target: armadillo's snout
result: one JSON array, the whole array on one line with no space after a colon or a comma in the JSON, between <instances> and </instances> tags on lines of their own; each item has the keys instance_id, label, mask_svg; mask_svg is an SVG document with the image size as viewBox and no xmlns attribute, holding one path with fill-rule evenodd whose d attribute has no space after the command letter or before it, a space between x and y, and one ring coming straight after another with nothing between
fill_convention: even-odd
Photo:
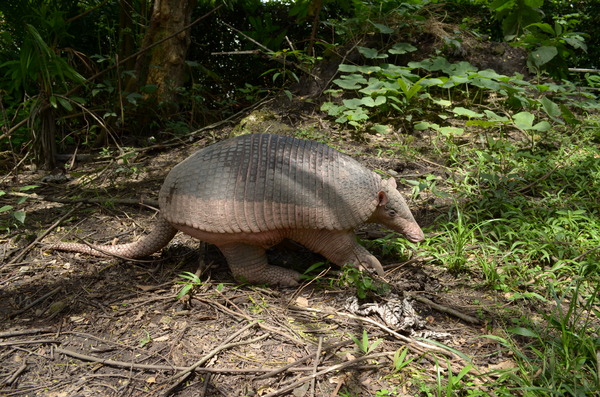
<instances>
[{"instance_id":1,"label":"armadillo's snout","mask_svg":"<svg viewBox=\"0 0 600 397\"><path fill-rule=\"evenodd\" d=\"M424 234L422 230L418 224L414 223L415 224L411 224L409 228L405 229L403 234L404 234L407 239L412 242L419 242L424 240L425 239Z\"/></svg>"}]
</instances>

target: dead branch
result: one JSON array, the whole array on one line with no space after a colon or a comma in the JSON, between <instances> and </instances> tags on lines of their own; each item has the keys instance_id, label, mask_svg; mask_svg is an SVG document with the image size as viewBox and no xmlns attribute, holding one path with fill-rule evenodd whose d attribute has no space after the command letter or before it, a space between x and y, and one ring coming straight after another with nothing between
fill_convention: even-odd
<instances>
[{"instance_id":1,"label":"dead branch","mask_svg":"<svg viewBox=\"0 0 600 397\"><path fill-rule=\"evenodd\" d=\"M24 372L27 367L27 362L24 362L8 379L4 381L5 386L6 385L10 385L15 382L16 379Z\"/></svg>"},{"instance_id":2,"label":"dead branch","mask_svg":"<svg viewBox=\"0 0 600 397\"><path fill-rule=\"evenodd\" d=\"M181 372L165 380L165 382L169 382L177 378L183 377L185 375L193 371L205 363L209 360L215 355L221 351L240 344L244 344L251 343L257 339L263 339L269 335L265 334L251 342L245 341L243 342L229 343L234 339L249 329L255 326L259 322L255 320L241 329L236 332L229 337L220 345L214 349L194 364L192 366L188 367Z\"/></svg>"},{"instance_id":3,"label":"dead branch","mask_svg":"<svg viewBox=\"0 0 600 397\"><path fill-rule=\"evenodd\" d=\"M50 329L27 329L25 330L16 330L12 331L0 332L0 339L5 338L9 338L15 336L29 335L33 334L44 333L49 333L53 331Z\"/></svg>"},{"instance_id":4,"label":"dead branch","mask_svg":"<svg viewBox=\"0 0 600 397\"><path fill-rule=\"evenodd\" d=\"M435 310L452 315L466 322L473 324L481 324L480 320L476 318L458 311L449 307L441 305L430 300L429 299L419 295L409 294L412 298L420 302L425 304Z\"/></svg>"},{"instance_id":5,"label":"dead branch","mask_svg":"<svg viewBox=\"0 0 600 397\"><path fill-rule=\"evenodd\" d=\"M311 389L311 396L314 397L315 395L315 391L316 375L318 371L318 367L320 360L321 352L323 341L323 337L321 336L320 335L319 340L318 346L317 348L313 371L313 377L311 380L310 391Z\"/></svg>"},{"instance_id":6,"label":"dead branch","mask_svg":"<svg viewBox=\"0 0 600 397\"><path fill-rule=\"evenodd\" d=\"M0 347L9 346L25 345L30 344L43 344L56 343L60 343L60 341L53 339L41 339L39 340L22 340L10 341L0 342Z\"/></svg>"},{"instance_id":7,"label":"dead branch","mask_svg":"<svg viewBox=\"0 0 600 397\"><path fill-rule=\"evenodd\" d=\"M95 362L114 367L120 367L132 369L162 370L183 370L187 368L181 367L161 365L143 364L106 359L81 353L57 347L53 350L56 352L85 361Z\"/></svg>"},{"instance_id":8,"label":"dead branch","mask_svg":"<svg viewBox=\"0 0 600 397\"><path fill-rule=\"evenodd\" d=\"M269 371L268 373L258 376L254 379L259 380L266 379L275 376L292 368L307 361L316 356L317 352L313 352L291 363L277 369ZM353 342L352 340L347 340L342 342L341 342L325 347L325 350L333 350Z\"/></svg>"},{"instance_id":9,"label":"dead branch","mask_svg":"<svg viewBox=\"0 0 600 397\"><path fill-rule=\"evenodd\" d=\"M394 353L386 352L382 353L373 354L362 356L347 362L339 364L334 365L318 372L304 377L289 385L281 389L263 396L264 397L274 397L279 396L288 392L292 390L310 380L317 377L331 372L338 371L345 368L352 366L359 362L386 356Z\"/></svg>"},{"instance_id":10,"label":"dead branch","mask_svg":"<svg viewBox=\"0 0 600 397\"><path fill-rule=\"evenodd\" d=\"M42 302L53 295L59 292L62 288L63 287L56 287L56 288L39 298L29 304L23 308L15 312L10 315L10 318L13 318L37 305L37 304Z\"/></svg>"}]
</instances>

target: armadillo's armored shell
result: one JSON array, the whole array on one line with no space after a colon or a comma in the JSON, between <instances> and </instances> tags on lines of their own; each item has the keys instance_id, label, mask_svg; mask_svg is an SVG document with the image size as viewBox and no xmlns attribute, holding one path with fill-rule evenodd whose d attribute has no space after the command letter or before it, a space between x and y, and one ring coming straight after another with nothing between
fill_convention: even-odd
<instances>
[{"instance_id":1,"label":"armadillo's armored shell","mask_svg":"<svg viewBox=\"0 0 600 397\"><path fill-rule=\"evenodd\" d=\"M173 224L186 225L198 230L216 233L250 233L284 229L314 229L347 230L362 224L373 214L378 202L377 195L381 185L380 177L351 158L323 144L270 134L253 134L223 141L200 150L173 168L166 178L159 195L162 216Z\"/></svg>"}]
</instances>

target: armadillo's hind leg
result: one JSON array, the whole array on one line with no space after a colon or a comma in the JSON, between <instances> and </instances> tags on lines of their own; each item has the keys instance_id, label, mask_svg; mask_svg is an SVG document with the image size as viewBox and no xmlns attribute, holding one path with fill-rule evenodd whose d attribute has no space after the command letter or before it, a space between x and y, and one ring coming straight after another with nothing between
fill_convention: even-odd
<instances>
[{"instance_id":1,"label":"armadillo's hind leg","mask_svg":"<svg viewBox=\"0 0 600 397\"><path fill-rule=\"evenodd\" d=\"M226 258L230 269L236 280L246 282L253 284L265 284L287 286L297 286L300 274L290 269L269 265L267 259L265 251L262 247L239 243L232 243L218 246Z\"/></svg>"}]
</instances>

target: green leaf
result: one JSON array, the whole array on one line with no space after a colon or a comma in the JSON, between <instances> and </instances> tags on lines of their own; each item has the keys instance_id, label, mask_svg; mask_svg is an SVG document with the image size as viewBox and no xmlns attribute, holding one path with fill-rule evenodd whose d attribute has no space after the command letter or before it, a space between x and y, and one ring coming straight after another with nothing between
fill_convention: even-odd
<instances>
[{"instance_id":1,"label":"green leaf","mask_svg":"<svg viewBox=\"0 0 600 397\"><path fill-rule=\"evenodd\" d=\"M471 79L470 78L470 83L474 86L481 88L487 89L493 91L500 91L501 87L501 86L497 81L487 78L477 75Z\"/></svg>"},{"instance_id":2,"label":"green leaf","mask_svg":"<svg viewBox=\"0 0 600 397\"><path fill-rule=\"evenodd\" d=\"M481 127L486 128L497 126L501 123L496 121L484 120L479 120L475 119L477 120L470 120L466 121L465 125L468 126L477 126Z\"/></svg>"},{"instance_id":3,"label":"green leaf","mask_svg":"<svg viewBox=\"0 0 600 397\"><path fill-rule=\"evenodd\" d=\"M19 188L19 191L28 191L39 187L39 185L28 185Z\"/></svg>"},{"instance_id":4,"label":"green leaf","mask_svg":"<svg viewBox=\"0 0 600 397\"><path fill-rule=\"evenodd\" d=\"M551 128L551 124L547 121L544 120L532 126L532 129L540 132L544 132L550 130Z\"/></svg>"},{"instance_id":5,"label":"green leaf","mask_svg":"<svg viewBox=\"0 0 600 397\"><path fill-rule=\"evenodd\" d=\"M548 98L549 97L541 97L540 101L545 112L551 117L556 120L557 117L561 116L561 111L559 106Z\"/></svg>"},{"instance_id":6,"label":"green leaf","mask_svg":"<svg viewBox=\"0 0 600 397\"><path fill-rule=\"evenodd\" d=\"M383 96L379 96L375 98L375 106L380 106L386 103L387 101L387 97Z\"/></svg>"},{"instance_id":7,"label":"green leaf","mask_svg":"<svg viewBox=\"0 0 600 397\"><path fill-rule=\"evenodd\" d=\"M431 98L432 102L440 106L444 107L448 107L452 105L452 102L448 100L435 98Z\"/></svg>"},{"instance_id":8,"label":"green leaf","mask_svg":"<svg viewBox=\"0 0 600 397\"><path fill-rule=\"evenodd\" d=\"M73 108L70 102L64 98L62 97L56 97L61 106L68 111L73 111Z\"/></svg>"},{"instance_id":9,"label":"green leaf","mask_svg":"<svg viewBox=\"0 0 600 397\"><path fill-rule=\"evenodd\" d=\"M417 50L417 48L408 43L402 42L400 43L396 43L387 51L391 54L404 54L409 52L413 52Z\"/></svg>"},{"instance_id":10,"label":"green leaf","mask_svg":"<svg viewBox=\"0 0 600 397\"><path fill-rule=\"evenodd\" d=\"M479 76L491 79L498 80L502 78L506 78L507 76L499 74L495 71L491 69L486 69L478 72Z\"/></svg>"},{"instance_id":11,"label":"green leaf","mask_svg":"<svg viewBox=\"0 0 600 397\"><path fill-rule=\"evenodd\" d=\"M465 116L469 118L479 117L483 117L484 115L485 114L475 112L469 109L467 109L463 107L456 107L452 109L452 112L460 116Z\"/></svg>"},{"instance_id":12,"label":"green leaf","mask_svg":"<svg viewBox=\"0 0 600 397\"><path fill-rule=\"evenodd\" d=\"M528 29L532 27L537 27L537 28L551 36L555 36L555 31L552 27L552 26L546 23L533 23L525 27L526 30L530 30Z\"/></svg>"},{"instance_id":13,"label":"green leaf","mask_svg":"<svg viewBox=\"0 0 600 397\"><path fill-rule=\"evenodd\" d=\"M365 47L357 46L357 50L364 56L369 59L383 59L388 57L388 55L386 54L379 54L377 50L375 49Z\"/></svg>"},{"instance_id":14,"label":"green leaf","mask_svg":"<svg viewBox=\"0 0 600 397\"><path fill-rule=\"evenodd\" d=\"M353 99L344 99L343 102L344 106L349 109L355 109L360 108L363 103L361 99L355 98L351 98Z\"/></svg>"},{"instance_id":15,"label":"green leaf","mask_svg":"<svg viewBox=\"0 0 600 397\"><path fill-rule=\"evenodd\" d=\"M358 73L356 72L367 74L369 74L380 71L382 68L378 66L367 66L363 65L361 66L353 65L341 64L338 66L338 70L342 72L353 73Z\"/></svg>"},{"instance_id":16,"label":"green leaf","mask_svg":"<svg viewBox=\"0 0 600 397\"><path fill-rule=\"evenodd\" d=\"M538 67L543 65L547 63L555 57L558 53L557 47L553 46L544 46L540 47L529 55L530 60L534 63L534 65Z\"/></svg>"},{"instance_id":17,"label":"green leaf","mask_svg":"<svg viewBox=\"0 0 600 397\"><path fill-rule=\"evenodd\" d=\"M447 78L443 79L439 78L425 78L420 81L420 84L425 87L438 86L443 86L448 79Z\"/></svg>"},{"instance_id":18,"label":"green leaf","mask_svg":"<svg viewBox=\"0 0 600 397\"><path fill-rule=\"evenodd\" d=\"M430 123L425 121L421 122L420 122L414 125L414 129L417 130L425 130L431 128L437 130L439 127L439 125L434 123Z\"/></svg>"},{"instance_id":19,"label":"green leaf","mask_svg":"<svg viewBox=\"0 0 600 397\"><path fill-rule=\"evenodd\" d=\"M14 207L10 205L5 205L1 207L0 208L0 213L6 212L12 210Z\"/></svg>"},{"instance_id":20,"label":"green leaf","mask_svg":"<svg viewBox=\"0 0 600 397\"><path fill-rule=\"evenodd\" d=\"M580 49L584 51L587 51L587 46L583 38L579 36L566 36L562 38L564 39L564 41L571 46L576 49Z\"/></svg>"},{"instance_id":21,"label":"green leaf","mask_svg":"<svg viewBox=\"0 0 600 397\"><path fill-rule=\"evenodd\" d=\"M392 132L392 131L391 127L384 125L378 124L376 124L371 127L371 130L375 131L376 133L385 134Z\"/></svg>"},{"instance_id":22,"label":"green leaf","mask_svg":"<svg viewBox=\"0 0 600 397\"><path fill-rule=\"evenodd\" d=\"M363 121L368 119L368 115L364 110L360 109L356 109L356 110L344 112L346 116L349 121Z\"/></svg>"},{"instance_id":23,"label":"green leaf","mask_svg":"<svg viewBox=\"0 0 600 397\"><path fill-rule=\"evenodd\" d=\"M126 98L128 102L134 105L137 105L137 101L143 98L144 97L140 94L134 92L127 95Z\"/></svg>"},{"instance_id":24,"label":"green leaf","mask_svg":"<svg viewBox=\"0 0 600 397\"><path fill-rule=\"evenodd\" d=\"M493 121L497 121L506 123L510 121L510 119L509 118L505 116L501 116L490 110L484 110L485 115L491 120Z\"/></svg>"},{"instance_id":25,"label":"green leaf","mask_svg":"<svg viewBox=\"0 0 600 397\"><path fill-rule=\"evenodd\" d=\"M193 287L193 284L185 284L179 292L176 297L178 300L187 295Z\"/></svg>"},{"instance_id":26,"label":"green leaf","mask_svg":"<svg viewBox=\"0 0 600 397\"><path fill-rule=\"evenodd\" d=\"M438 129L439 132L445 136L452 136L461 135L464 133L464 129L462 128L448 126L446 127L442 127Z\"/></svg>"},{"instance_id":27,"label":"green leaf","mask_svg":"<svg viewBox=\"0 0 600 397\"><path fill-rule=\"evenodd\" d=\"M24 224L25 219L26 217L26 213L23 211L16 211L12 214L14 218L22 224Z\"/></svg>"},{"instance_id":28,"label":"green leaf","mask_svg":"<svg viewBox=\"0 0 600 397\"><path fill-rule=\"evenodd\" d=\"M388 91L384 88L385 86L384 82L378 79L369 79L369 83L367 87L361 89L358 91L366 95L372 95L376 93L379 94L384 94Z\"/></svg>"},{"instance_id":29,"label":"green leaf","mask_svg":"<svg viewBox=\"0 0 600 397\"><path fill-rule=\"evenodd\" d=\"M559 106L560 106L562 116L565 121L570 125L573 125L581 123L580 122L574 114L565 105L561 103Z\"/></svg>"},{"instance_id":30,"label":"green leaf","mask_svg":"<svg viewBox=\"0 0 600 397\"><path fill-rule=\"evenodd\" d=\"M539 335L535 332L529 329L521 327L516 327L508 329L509 332L522 336L535 338L539 338Z\"/></svg>"},{"instance_id":31,"label":"green leaf","mask_svg":"<svg viewBox=\"0 0 600 397\"><path fill-rule=\"evenodd\" d=\"M394 32L394 29L390 28L387 26L382 24L376 23L370 21L373 26L377 29L378 29L380 33L386 34L390 34Z\"/></svg>"},{"instance_id":32,"label":"green leaf","mask_svg":"<svg viewBox=\"0 0 600 397\"><path fill-rule=\"evenodd\" d=\"M513 116L513 121L515 125L516 126L520 129L527 130L532 129L533 126L534 116L532 113L528 112L520 112L514 115Z\"/></svg>"},{"instance_id":33,"label":"green leaf","mask_svg":"<svg viewBox=\"0 0 600 397\"><path fill-rule=\"evenodd\" d=\"M478 68L465 61L464 61L459 62L454 64L451 64L449 68L449 74L454 75L469 75L469 73L477 72Z\"/></svg>"},{"instance_id":34,"label":"green leaf","mask_svg":"<svg viewBox=\"0 0 600 397\"><path fill-rule=\"evenodd\" d=\"M375 106L375 102L373 98L369 96L368 96L360 99L360 103L365 106L369 107L373 107Z\"/></svg>"},{"instance_id":35,"label":"green leaf","mask_svg":"<svg viewBox=\"0 0 600 397\"><path fill-rule=\"evenodd\" d=\"M469 77L465 76L455 75L451 75L449 81L450 81L454 83L453 85L457 85L462 84L469 82Z\"/></svg>"},{"instance_id":36,"label":"green leaf","mask_svg":"<svg viewBox=\"0 0 600 397\"><path fill-rule=\"evenodd\" d=\"M321 105L320 110L328 113L328 115L333 116L337 116L342 113L342 112L344 108L331 102L325 102Z\"/></svg>"},{"instance_id":37,"label":"green leaf","mask_svg":"<svg viewBox=\"0 0 600 397\"><path fill-rule=\"evenodd\" d=\"M380 69L383 74L387 77L391 79L395 79L402 76L409 78L416 78L420 77L412 72L412 68L409 68L392 64L382 64Z\"/></svg>"},{"instance_id":38,"label":"green leaf","mask_svg":"<svg viewBox=\"0 0 600 397\"><path fill-rule=\"evenodd\" d=\"M367 84L367 80L361 75L357 74L352 74L348 75L344 75L341 79L336 79L332 82L344 89L355 90L361 88L361 84Z\"/></svg>"}]
</instances>

